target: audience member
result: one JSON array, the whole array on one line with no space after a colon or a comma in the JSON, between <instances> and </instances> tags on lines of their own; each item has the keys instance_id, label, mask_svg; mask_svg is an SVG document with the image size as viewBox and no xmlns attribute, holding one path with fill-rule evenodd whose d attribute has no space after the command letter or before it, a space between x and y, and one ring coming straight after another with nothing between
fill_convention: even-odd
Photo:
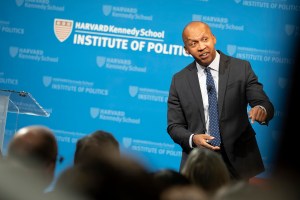
<instances>
[{"instance_id":1,"label":"audience member","mask_svg":"<svg viewBox=\"0 0 300 200\"><path fill-rule=\"evenodd\" d=\"M194 185L178 185L169 188L162 192L161 197L160 195L160 200L208 200L209 198L205 191L198 187Z\"/></svg>"},{"instance_id":2,"label":"audience member","mask_svg":"<svg viewBox=\"0 0 300 200\"><path fill-rule=\"evenodd\" d=\"M300 182L300 166L298 145L293 143L297 140L298 119L296 116L300 113L299 101L300 103L300 98L297 94L299 90L300 83L298 80L300 72L299 65L300 67L300 51L299 47L300 41L300 37L295 37L294 40L293 45L289 47L292 53L289 57L294 61L290 75L291 75L286 88L287 93L285 101L286 108L284 114L278 117L284 116L284 120L279 120L283 122L281 128L281 134L278 141L278 150L276 151L276 155L275 160L271 174L271 178L270 180L273 190L280 191L285 195L285 199L294 200L300 199L300 192L299 188Z\"/></svg>"},{"instance_id":3,"label":"audience member","mask_svg":"<svg viewBox=\"0 0 300 200\"><path fill-rule=\"evenodd\" d=\"M8 146L7 159L11 164L20 166L27 170L28 173L34 175L42 177L44 184L40 188L46 189L52 181L54 177L54 173L56 165L56 161L58 153L58 148L56 139L54 135L50 129L44 126L36 125L24 127L17 131L10 142Z\"/></svg>"},{"instance_id":4,"label":"audience member","mask_svg":"<svg viewBox=\"0 0 300 200\"><path fill-rule=\"evenodd\" d=\"M45 199L46 196L41 187L41 185L44 185L44 180L39 176L35 173L28 173L28 169L20 165L16 165L15 163L9 162L6 159L0 160L0 200L38 200Z\"/></svg>"},{"instance_id":5,"label":"audience member","mask_svg":"<svg viewBox=\"0 0 300 200\"><path fill-rule=\"evenodd\" d=\"M54 173L56 165L57 154L58 148L56 139L52 131L48 128L44 126L38 125L34 125L28 126L22 128L17 131L9 143L8 146L7 154L4 160L7 166L9 165L11 169L10 174L15 178L17 173L21 183L21 179L25 179L25 185L28 181L30 184L34 184L30 182L36 182L34 189L39 191L43 194L52 181L54 177Z\"/></svg>"},{"instance_id":6,"label":"audience member","mask_svg":"<svg viewBox=\"0 0 300 200\"><path fill-rule=\"evenodd\" d=\"M186 162L181 172L184 175L194 184L199 186L205 190L210 196L217 190L221 187L225 185L230 183L230 175L226 166L222 159L221 155L211 150L204 148L200 147L192 150L188 157Z\"/></svg>"},{"instance_id":7,"label":"audience member","mask_svg":"<svg viewBox=\"0 0 300 200\"><path fill-rule=\"evenodd\" d=\"M160 169L162 170L158 170L151 173L153 177L154 181L156 185L159 189L162 192L167 189L174 186L178 186L190 185L190 183L189 179L179 172L172 169Z\"/></svg>"},{"instance_id":8,"label":"audience member","mask_svg":"<svg viewBox=\"0 0 300 200\"><path fill-rule=\"evenodd\" d=\"M93 160L89 160L86 162L82 162L75 165L65 171L59 176L54 189L54 197L56 192L62 193L67 192L65 193L75 194L88 200L96 200L106 198L120 200L138 200L142 199L147 200L154 200L159 199L159 192L155 185L152 177L146 168L135 161L124 157L120 157L117 159L111 159L107 157L97 158Z\"/></svg>"},{"instance_id":9,"label":"audience member","mask_svg":"<svg viewBox=\"0 0 300 200\"><path fill-rule=\"evenodd\" d=\"M286 196L288 198L285 198L281 195L284 194L278 191L274 191L273 189L263 188L253 184L249 184L249 182L243 181L237 181L226 185L217 190L215 194L212 198L212 200L254 200L252 199L259 200L278 200L291 199Z\"/></svg>"},{"instance_id":10,"label":"audience member","mask_svg":"<svg viewBox=\"0 0 300 200\"><path fill-rule=\"evenodd\" d=\"M98 157L105 157L118 158L120 155L119 143L118 142L112 134L108 132L100 130L98 130L90 134L85 136L77 141L75 153L74 158L74 164L77 164L83 162L87 160L93 160Z\"/></svg>"}]
</instances>

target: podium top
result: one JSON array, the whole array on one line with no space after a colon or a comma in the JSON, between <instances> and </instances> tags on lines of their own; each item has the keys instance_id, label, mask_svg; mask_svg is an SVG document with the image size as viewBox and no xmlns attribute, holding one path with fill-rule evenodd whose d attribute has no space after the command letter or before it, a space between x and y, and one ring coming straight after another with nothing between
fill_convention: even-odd
<instances>
[{"instance_id":1,"label":"podium top","mask_svg":"<svg viewBox=\"0 0 300 200\"><path fill-rule=\"evenodd\" d=\"M8 112L9 112L32 115L40 116L49 117L50 115L47 111L43 109L30 93L23 91L6 90L0 89L0 97L8 97L9 101L8 106Z\"/></svg>"}]
</instances>

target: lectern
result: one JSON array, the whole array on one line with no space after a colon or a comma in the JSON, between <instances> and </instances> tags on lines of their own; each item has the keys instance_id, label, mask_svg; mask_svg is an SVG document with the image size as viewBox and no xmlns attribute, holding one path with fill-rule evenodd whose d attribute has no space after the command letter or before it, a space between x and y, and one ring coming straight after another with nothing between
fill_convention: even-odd
<instances>
[{"instance_id":1,"label":"lectern","mask_svg":"<svg viewBox=\"0 0 300 200\"><path fill-rule=\"evenodd\" d=\"M16 116L15 126L15 130L17 129L18 115L21 114L32 115L39 116L48 117L51 115L46 111L45 111L29 92L22 91L6 90L0 89L0 148L3 153L3 146L5 135L5 131L7 115L8 112L15 113L17 117Z\"/></svg>"}]
</instances>

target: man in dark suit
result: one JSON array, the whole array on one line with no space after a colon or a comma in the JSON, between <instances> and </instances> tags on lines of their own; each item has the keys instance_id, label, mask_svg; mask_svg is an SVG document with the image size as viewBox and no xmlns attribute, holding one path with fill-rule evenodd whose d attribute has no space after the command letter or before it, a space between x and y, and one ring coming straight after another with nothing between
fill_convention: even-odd
<instances>
[{"instance_id":1,"label":"man in dark suit","mask_svg":"<svg viewBox=\"0 0 300 200\"><path fill-rule=\"evenodd\" d=\"M238 59L225 55L220 51L215 49L216 39L212 33L209 26L203 22L195 21L188 24L183 30L182 37L186 53L190 55L196 60L173 76L170 88L168 102L168 113L167 117L168 123L167 131L175 143L179 144L182 148L182 158L180 168L181 170L191 149L201 146L219 152L222 156L233 179L248 179L264 171L264 167L259 149L257 143L254 130L250 124L256 121L263 125L268 125L274 114L274 108L268 97L264 91L263 86L258 80L248 61ZM208 123L209 121L209 112L208 93L210 89L206 84L206 68L210 69L217 94L219 130L222 143L218 146L212 145L215 138L211 136ZM247 112L248 105L251 105L251 110Z\"/></svg>"}]
</instances>

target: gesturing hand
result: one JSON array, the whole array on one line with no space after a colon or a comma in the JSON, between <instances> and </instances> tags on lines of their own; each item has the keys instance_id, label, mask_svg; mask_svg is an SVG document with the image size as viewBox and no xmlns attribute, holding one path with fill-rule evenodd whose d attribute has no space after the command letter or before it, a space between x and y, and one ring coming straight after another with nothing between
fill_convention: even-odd
<instances>
[{"instance_id":1,"label":"gesturing hand","mask_svg":"<svg viewBox=\"0 0 300 200\"><path fill-rule=\"evenodd\" d=\"M252 125L255 121L261 122L259 123L264 123L267 117L267 114L264 108L260 106L256 106L254 107L250 110L248 114L250 120L251 118L251 120Z\"/></svg>"},{"instance_id":2,"label":"gesturing hand","mask_svg":"<svg viewBox=\"0 0 300 200\"><path fill-rule=\"evenodd\" d=\"M220 147L216 146L211 146L213 145L209 144L210 139L211 140L215 138L207 134L195 134L192 139L194 143L196 146L200 146L213 150L220 150Z\"/></svg>"}]
</instances>

